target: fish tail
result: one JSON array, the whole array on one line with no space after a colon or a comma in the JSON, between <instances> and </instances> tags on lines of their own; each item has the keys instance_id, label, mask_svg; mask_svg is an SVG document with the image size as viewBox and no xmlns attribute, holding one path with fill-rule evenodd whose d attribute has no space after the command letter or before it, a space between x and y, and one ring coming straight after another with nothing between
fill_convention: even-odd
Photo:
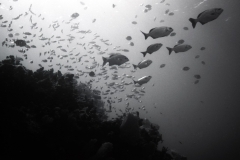
<instances>
[{"instance_id":1,"label":"fish tail","mask_svg":"<svg viewBox=\"0 0 240 160\"><path fill-rule=\"evenodd\" d=\"M146 57L147 52L141 52L145 58L145 55Z\"/></svg>"},{"instance_id":2,"label":"fish tail","mask_svg":"<svg viewBox=\"0 0 240 160\"><path fill-rule=\"evenodd\" d=\"M169 53L169 55L172 53L173 49L174 48L166 47L168 49Z\"/></svg>"},{"instance_id":3,"label":"fish tail","mask_svg":"<svg viewBox=\"0 0 240 160\"><path fill-rule=\"evenodd\" d=\"M133 64L134 69L137 69L137 65Z\"/></svg>"},{"instance_id":4,"label":"fish tail","mask_svg":"<svg viewBox=\"0 0 240 160\"><path fill-rule=\"evenodd\" d=\"M197 20L192 18L189 18L189 20L192 24L192 25L194 29L197 23Z\"/></svg>"},{"instance_id":5,"label":"fish tail","mask_svg":"<svg viewBox=\"0 0 240 160\"><path fill-rule=\"evenodd\" d=\"M149 35L141 31L143 34L145 38L145 41L149 36Z\"/></svg>"},{"instance_id":6,"label":"fish tail","mask_svg":"<svg viewBox=\"0 0 240 160\"><path fill-rule=\"evenodd\" d=\"M103 65L101 66L104 66L107 62L107 58L106 57L102 57L103 61Z\"/></svg>"}]
</instances>

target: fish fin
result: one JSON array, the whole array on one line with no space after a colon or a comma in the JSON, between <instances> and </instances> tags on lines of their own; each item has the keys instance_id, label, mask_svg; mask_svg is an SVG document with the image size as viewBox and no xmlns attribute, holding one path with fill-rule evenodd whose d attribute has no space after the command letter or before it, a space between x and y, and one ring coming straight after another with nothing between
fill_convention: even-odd
<instances>
[{"instance_id":1,"label":"fish fin","mask_svg":"<svg viewBox=\"0 0 240 160\"><path fill-rule=\"evenodd\" d=\"M147 39L149 35L141 31L143 34L145 38L145 41Z\"/></svg>"},{"instance_id":2,"label":"fish fin","mask_svg":"<svg viewBox=\"0 0 240 160\"><path fill-rule=\"evenodd\" d=\"M137 82L136 81L132 79L135 85Z\"/></svg>"},{"instance_id":3,"label":"fish fin","mask_svg":"<svg viewBox=\"0 0 240 160\"><path fill-rule=\"evenodd\" d=\"M137 65L135 65L133 64L134 69L137 69Z\"/></svg>"},{"instance_id":4,"label":"fish fin","mask_svg":"<svg viewBox=\"0 0 240 160\"><path fill-rule=\"evenodd\" d=\"M173 50L173 48L167 47L166 46L167 50L168 48L169 54L170 55Z\"/></svg>"},{"instance_id":5,"label":"fish fin","mask_svg":"<svg viewBox=\"0 0 240 160\"><path fill-rule=\"evenodd\" d=\"M145 58L145 55L146 57L147 52L141 52Z\"/></svg>"},{"instance_id":6,"label":"fish fin","mask_svg":"<svg viewBox=\"0 0 240 160\"><path fill-rule=\"evenodd\" d=\"M103 65L101 66L104 66L107 62L107 58L106 57L102 57L103 61Z\"/></svg>"},{"instance_id":7,"label":"fish fin","mask_svg":"<svg viewBox=\"0 0 240 160\"><path fill-rule=\"evenodd\" d=\"M202 25L206 24L208 22L203 22L199 21Z\"/></svg>"},{"instance_id":8,"label":"fish fin","mask_svg":"<svg viewBox=\"0 0 240 160\"><path fill-rule=\"evenodd\" d=\"M189 18L189 20L192 24L192 25L194 29L198 21L196 20L198 19Z\"/></svg>"}]
</instances>

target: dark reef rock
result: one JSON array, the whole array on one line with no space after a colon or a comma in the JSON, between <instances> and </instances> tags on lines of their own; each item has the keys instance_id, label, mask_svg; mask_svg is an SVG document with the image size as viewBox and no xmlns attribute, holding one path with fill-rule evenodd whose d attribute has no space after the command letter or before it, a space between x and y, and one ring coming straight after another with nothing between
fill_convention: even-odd
<instances>
[{"instance_id":1,"label":"dark reef rock","mask_svg":"<svg viewBox=\"0 0 240 160\"><path fill-rule=\"evenodd\" d=\"M42 67L34 72L21 65L17 65L14 56L9 56L7 59L0 62L0 77L1 99L0 104L1 108L0 117L2 138L1 145L3 146L2 155L6 159L51 159L66 160L111 159L120 160L124 159L153 160L167 160L172 157L166 152L157 150L156 147L158 142L162 140L161 134L158 132L158 128L153 125L148 129L143 128L139 128L142 124L143 120L139 117L131 118L131 114L127 115L123 123L123 116L118 117L112 121L106 121L107 116L103 108L104 103L98 98L94 99L95 92L86 89L88 84L81 83L77 85L72 74L67 73L63 75L60 71L54 72L52 69L47 71ZM125 143L132 140L130 136L136 136L135 143ZM85 90L86 97L80 97ZM130 126L134 126L131 131Z\"/></svg>"}]
</instances>

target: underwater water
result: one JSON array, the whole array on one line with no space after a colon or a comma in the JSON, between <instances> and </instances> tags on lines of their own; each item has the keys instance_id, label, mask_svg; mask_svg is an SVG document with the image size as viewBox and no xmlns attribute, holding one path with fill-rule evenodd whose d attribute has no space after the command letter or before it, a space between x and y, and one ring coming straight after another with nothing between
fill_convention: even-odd
<instances>
[{"instance_id":1,"label":"underwater water","mask_svg":"<svg viewBox=\"0 0 240 160\"><path fill-rule=\"evenodd\" d=\"M101 93L90 98L95 99L102 98L96 105L100 105L108 121L122 115L124 113L139 112L140 117L160 126L159 131L162 135L163 142L158 142L158 150L164 146L192 160L221 160L230 159L235 160L240 159L240 120L239 116L240 110L240 90L239 79L240 57L239 53L240 35L239 29L240 1L236 0L227 1L221 0L119 0L112 1L108 0L73 0L69 1L43 0L0 0L0 60L4 60L8 55L14 55L26 69L35 71L42 67L46 70L52 69L57 72L74 74L74 80L84 86L81 90L82 96L91 96L93 89ZM216 16L216 12L203 12L215 8L220 8L224 10L215 20L209 20L209 16ZM195 29L188 18L198 18ZM151 64L139 63L144 60L150 60ZM170 55L167 47L174 48ZM150 35L146 40L143 32ZM201 21L208 21L202 26ZM149 52L145 55L141 54L145 51ZM27 90L28 86L22 87ZM135 69L133 65L138 65ZM164 27L159 29L155 27Z\"/></svg>"}]
</instances>

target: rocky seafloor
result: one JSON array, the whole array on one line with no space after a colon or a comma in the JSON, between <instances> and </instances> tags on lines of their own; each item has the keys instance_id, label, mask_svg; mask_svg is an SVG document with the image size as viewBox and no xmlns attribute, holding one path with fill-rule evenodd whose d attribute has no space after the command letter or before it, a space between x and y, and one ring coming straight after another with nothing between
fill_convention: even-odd
<instances>
[{"instance_id":1,"label":"rocky seafloor","mask_svg":"<svg viewBox=\"0 0 240 160\"><path fill-rule=\"evenodd\" d=\"M162 141L162 136L159 132L159 127L144 119L139 116L138 112L132 113L126 113L111 120L107 120L107 115L99 95L91 95L93 92L86 93L84 88L87 84L79 83L72 77L75 75L68 73L62 74L60 71L54 72L54 69L46 70L42 67L34 72L26 68L13 56L6 56L8 57L0 62L0 81L1 99L0 103L1 109L1 143L2 153L0 157L5 160L16 159L30 159L34 160L38 159L65 160L168 160L172 159L181 160L186 160L187 158L176 153L170 152L166 146L159 150L157 148L158 143Z\"/></svg>"}]
</instances>

